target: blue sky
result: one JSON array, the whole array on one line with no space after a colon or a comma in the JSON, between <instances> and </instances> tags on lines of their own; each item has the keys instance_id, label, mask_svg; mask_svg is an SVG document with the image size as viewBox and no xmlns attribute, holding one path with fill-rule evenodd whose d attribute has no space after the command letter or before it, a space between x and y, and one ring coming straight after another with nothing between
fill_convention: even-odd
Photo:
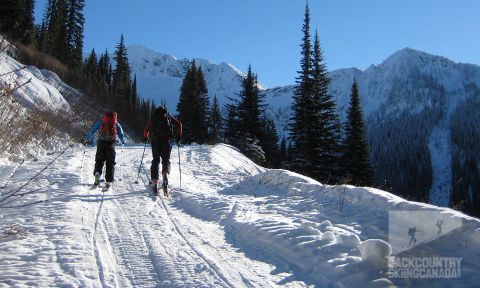
<instances>
[{"instance_id":1,"label":"blue sky","mask_svg":"<svg viewBox=\"0 0 480 288\"><path fill-rule=\"evenodd\" d=\"M85 51L89 52L94 47L98 52L107 48L112 52L121 34L125 34L127 45L138 44L181 58L205 58L215 63L228 62L245 72L250 64L262 83L269 87L293 84L299 68L301 29L306 1L297 0L90 0L86 0L85 13ZM373 64L378 64L397 50L408 47L443 56L458 62L480 64L480 0L311 0L311 27L318 30L328 70L351 67L364 69ZM46 0L36 0L36 22L41 21Z\"/></svg>"}]
</instances>

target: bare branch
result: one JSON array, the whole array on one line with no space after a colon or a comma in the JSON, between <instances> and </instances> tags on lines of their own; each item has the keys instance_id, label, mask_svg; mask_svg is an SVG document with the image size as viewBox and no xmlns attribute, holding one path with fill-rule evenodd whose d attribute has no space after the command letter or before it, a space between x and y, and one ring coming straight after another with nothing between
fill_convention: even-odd
<instances>
[{"instance_id":1,"label":"bare branch","mask_svg":"<svg viewBox=\"0 0 480 288\"><path fill-rule=\"evenodd\" d=\"M26 66L24 66L16 69L3 74L0 74L0 77L3 77L9 74L11 74L25 69L26 68L28 67Z\"/></svg>"}]
</instances>

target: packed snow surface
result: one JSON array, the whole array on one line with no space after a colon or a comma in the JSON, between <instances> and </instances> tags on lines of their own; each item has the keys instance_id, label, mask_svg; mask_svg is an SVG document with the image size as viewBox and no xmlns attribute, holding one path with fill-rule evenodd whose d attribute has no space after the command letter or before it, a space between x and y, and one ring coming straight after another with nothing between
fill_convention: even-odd
<instances>
[{"instance_id":1,"label":"packed snow surface","mask_svg":"<svg viewBox=\"0 0 480 288\"><path fill-rule=\"evenodd\" d=\"M147 187L151 152L147 149L138 184L135 184L144 146L132 145L117 149L116 181L110 190L92 189L95 147L72 146L22 191L25 195L9 205L19 206L39 201L45 202L13 209L0 208L0 244L0 286L77 287L236 287L385 287L392 285L411 287L473 287L480 282L480 222L453 210L404 200L381 190L348 186L326 186L304 176L283 170L268 170L254 164L232 147L221 144L214 146L191 145L173 149L170 179L172 199L155 198ZM386 269L387 257L401 249L401 255L434 255L444 257L461 257L461 279L390 279ZM389 239L389 218L391 212L414 214L420 212L455 220L462 225L432 240L424 240L418 233L418 244L411 247L394 247ZM60 153L40 155L37 161L26 161L22 164L1 160L0 182L2 195L22 185ZM424 219L409 219L400 217L397 224L411 224L407 221L423 222ZM178 160L181 164L181 188Z\"/></svg>"}]
</instances>

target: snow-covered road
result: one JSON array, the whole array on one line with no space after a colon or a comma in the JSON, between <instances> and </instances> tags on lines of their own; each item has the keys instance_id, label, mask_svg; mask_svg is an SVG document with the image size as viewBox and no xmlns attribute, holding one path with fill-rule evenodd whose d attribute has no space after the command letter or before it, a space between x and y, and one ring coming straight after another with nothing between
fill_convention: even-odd
<instances>
[{"instance_id":1,"label":"snow-covered road","mask_svg":"<svg viewBox=\"0 0 480 288\"><path fill-rule=\"evenodd\" d=\"M147 189L151 152L147 149L139 184L135 184L143 146L133 145L117 150L116 183L107 193L91 187L95 148L88 147L84 156L82 146L72 147L34 181L21 191L27 192L41 189L20 199L15 204L23 204L46 200L42 203L15 209L1 209L0 228L18 222L26 228L27 237L0 236L0 286L83 287L294 287L343 285L349 287L425 284L448 287L460 287L480 282L477 271L480 266L480 222L451 210L407 201L380 190L338 186L325 186L303 176L283 170L267 170L254 164L231 147L222 144L214 146L191 145L180 148L182 168L182 181L180 189L177 148L172 151L170 183L172 199L155 198ZM384 263L392 248L388 241L388 216L390 211L430 211L463 221L462 233L446 233L430 247L417 245L417 252L435 248L435 255L464 258L462 280L409 280L387 279ZM25 161L2 191L2 195L23 184L58 154L40 156L38 161ZM17 164L2 160L0 179L2 186L12 174Z\"/></svg>"}]
</instances>

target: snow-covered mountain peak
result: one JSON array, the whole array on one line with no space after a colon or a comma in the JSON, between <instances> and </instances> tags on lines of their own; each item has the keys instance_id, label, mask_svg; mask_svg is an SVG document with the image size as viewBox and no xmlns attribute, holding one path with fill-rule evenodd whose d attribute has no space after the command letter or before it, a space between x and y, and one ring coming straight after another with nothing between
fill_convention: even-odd
<instances>
[{"instance_id":1,"label":"snow-covered mountain peak","mask_svg":"<svg viewBox=\"0 0 480 288\"><path fill-rule=\"evenodd\" d=\"M175 106L178 101L180 87L186 72L192 59L195 61L196 65L202 69L208 88L210 97L217 96L221 105L225 104L226 96L231 97L237 94L241 89L241 84L242 80L246 75L233 65L226 62L216 64L209 60L201 58L194 58L190 59L186 58L180 59L170 55L158 52L140 45L132 45L127 48L128 57L132 70L132 76L136 73L139 93L143 98L152 99L158 104L165 100L170 111L175 111ZM259 88L262 90L268 89L265 86L259 83Z\"/></svg>"}]
</instances>

